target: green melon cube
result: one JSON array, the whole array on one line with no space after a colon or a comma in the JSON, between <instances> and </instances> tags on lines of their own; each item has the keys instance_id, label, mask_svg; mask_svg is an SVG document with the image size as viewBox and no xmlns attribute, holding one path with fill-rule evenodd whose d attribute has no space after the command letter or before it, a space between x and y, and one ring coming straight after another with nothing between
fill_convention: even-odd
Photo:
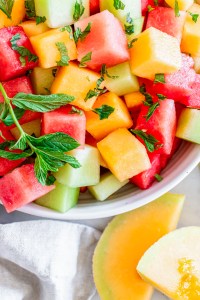
<instances>
[{"instance_id":1,"label":"green melon cube","mask_svg":"<svg viewBox=\"0 0 200 300\"><path fill-rule=\"evenodd\" d=\"M176 136L182 139L192 142L200 144L200 110L195 109L185 108L181 113L178 123L177 129Z\"/></svg>"},{"instance_id":2,"label":"green melon cube","mask_svg":"<svg viewBox=\"0 0 200 300\"><path fill-rule=\"evenodd\" d=\"M75 10L75 4L78 3L78 5L82 3L84 10L83 14L82 14L80 19L88 17L90 12L89 7L89 0L61 0L57 1L47 0L35 0L35 4L36 14L38 16L45 16L48 27L53 28L58 28L66 25L70 25L77 21L73 17Z\"/></svg>"},{"instance_id":3,"label":"green melon cube","mask_svg":"<svg viewBox=\"0 0 200 300\"><path fill-rule=\"evenodd\" d=\"M46 95L50 94L50 89L53 82L55 78L56 73L58 68L54 67L55 68L50 68L46 69L38 67L35 67L32 72L30 76L31 82L35 93L41 95Z\"/></svg>"},{"instance_id":4,"label":"green melon cube","mask_svg":"<svg viewBox=\"0 0 200 300\"><path fill-rule=\"evenodd\" d=\"M60 184L59 182L55 182L54 185L55 183L56 188L47 194L35 201L36 204L64 213L76 205L78 201L80 189L78 188L71 188L65 185Z\"/></svg>"},{"instance_id":5,"label":"green melon cube","mask_svg":"<svg viewBox=\"0 0 200 300\"><path fill-rule=\"evenodd\" d=\"M71 150L68 154L73 156L78 160L81 165L81 167L76 169L67 164L63 167L60 168L58 172L54 174L58 182L63 183L61 184L66 184L71 187L79 187L86 186L95 185L99 182L100 178L100 157L98 149L94 147L87 145L85 145L83 149L76 149L72 151Z\"/></svg>"},{"instance_id":6,"label":"green melon cube","mask_svg":"<svg viewBox=\"0 0 200 300\"><path fill-rule=\"evenodd\" d=\"M97 185L88 187L89 190L92 195L98 200L103 201L107 199L110 196L121 188L129 182L128 180L124 181L125 182L120 182L113 174L109 172L101 176L100 181Z\"/></svg>"},{"instance_id":7,"label":"green melon cube","mask_svg":"<svg viewBox=\"0 0 200 300\"><path fill-rule=\"evenodd\" d=\"M131 71L130 66L128 62L124 62L126 63L123 63L107 69L108 73L109 76L111 76L112 77L104 76L106 80L105 84L108 90L120 96L134 92L139 91L139 85L137 77L131 73ZM113 77L115 76L119 76L117 78Z\"/></svg>"}]
</instances>

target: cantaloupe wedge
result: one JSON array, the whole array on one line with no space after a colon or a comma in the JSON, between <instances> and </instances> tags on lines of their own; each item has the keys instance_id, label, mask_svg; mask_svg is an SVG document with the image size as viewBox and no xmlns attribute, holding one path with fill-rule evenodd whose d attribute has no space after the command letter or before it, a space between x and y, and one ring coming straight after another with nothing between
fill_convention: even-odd
<instances>
[{"instance_id":1,"label":"cantaloupe wedge","mask_svg":"<svg viewBox=\"0 0 200 300\"><path fill-rule=\"evenodd\" d=\"M139 262L137 269L140 274L146 281L150 283L172 299L177 300L196 300L200 299L200 227L186 227L177 230L163 237L148 250L147 251Z\"/></svg>"},{"instance_id":2,"label":"cantaloupe wedge","mask_svg":"<svg viewBox=\"0 0 200 300\"><path fill-rule=\"evenodd\" d=\"M175 229L181 212L185 196L181 195L168 193L148 205L118 216L113 219L104 232L95 250L93 261L93 266L94 280L101 300L150 300L153 291L152 287L141 279L136 271L136 267L140 259L146 250L161 237L167 233Z\"/></svg>"}]
</instances>

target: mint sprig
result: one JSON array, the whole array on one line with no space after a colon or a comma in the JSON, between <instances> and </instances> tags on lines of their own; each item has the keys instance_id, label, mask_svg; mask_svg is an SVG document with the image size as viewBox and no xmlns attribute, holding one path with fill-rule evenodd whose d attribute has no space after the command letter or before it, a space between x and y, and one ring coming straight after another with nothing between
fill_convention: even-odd
<instances>
[{"instance_id":1,"label":"mint sprig","mask_svg":"<svg viewBox=\"0 0 200 300\"><path fill-rule=\"evenodd\" d=\"M101 120L106 119L108 119L110 115L114 112L115 108L108 105L102 105L101 107L93 109L93 112L99 115L99 119Z\"/></svg>"},{"instance_id":2,"label":"mint sprig","mask_svg":"<svg viewBox=\"0 0 200 300\"><path fill-rule=\"evenodd\" d=\"M84 14L85 8L83 5L82 0L76 0L75 4L74 9L73 17L74 21L78 21L83 14Z\"/></svg>"},{"instance_id":3,"label":"mint sprig","mask_svg":"<svg viewBox=\"0 0 200 300\"><path fill-rule=\"evenodd\" d=\"M55 63L57 63L57 66L68 66L69 64L70 56L69 58L68 51L64 42L57 42L56 44L56 48L57 47L59 52L60 52L61 59Z\"/></svg>"},{"instance_id":4,"label":"mint sprig","mask_svg":"<svg viewBox=\"0 0 200 300\"><path fill-rule=\"evenodd\" d=\"M114 0L113 3L114 6L116 10L124 10L125 6L125 4L120 0Z\"/></svg>"},{"instance_id":5,"label":"mint sprig","mask_svg":"<svg viewBox=\"0 0 200 300\"><path fill-rule=\"evenodd\" d=\"M80 28L77 28L74 33L74 39L76 44L77 44L79 39L82 41L83 41L90 32L91 30L91 23L88 23L88 24L84 30L82 32Z\"/></svg>"},{"instance_id":6,"label":"mint sprig","mask_svg":"<svg viewBox=\"0 0 200 300\"><path fill-rule=\"evenodd\" d=\"M0 0L0 10L10 19L11 19L11 15L14 3L14 0Z\"/></svg>"},{"instance_id":7,"label":"mint sprig","mask_svg":"<svg viewBox=\"0 0 200 300\"><path fill-rule=\"evenodd\" d=\"M153 152L157 149L162 146L159 142L153 135L149 134L148 134L142 130L138 130L130 129L130 132L135 135L141 138L144 142L149 152Z\"/></svg>"}]
</instances>

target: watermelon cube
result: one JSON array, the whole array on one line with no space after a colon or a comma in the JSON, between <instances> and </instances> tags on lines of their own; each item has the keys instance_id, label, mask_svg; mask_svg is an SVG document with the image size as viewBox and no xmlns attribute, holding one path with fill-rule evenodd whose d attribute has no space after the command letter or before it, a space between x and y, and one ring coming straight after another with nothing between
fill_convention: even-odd
<instances>
[{"instance_id":1,"label":"watermelon cube","mask_svg":"<svg viewBox=\"0 0 200 300\"><path fill-rule=\"evenodd\" d=\"M156 8L149 12L147 21L146 25L146 29L150 27L153 27L158 29L170 35L175 37L180 42L182 37L182 33L186 15L186 12L182 11L180 11L180 16L178 17L175 16L174 9L165 7L156 7Z\"/></svg>"},{"instance_id":2,"label":"watermelon cube","mask_svg":"<svg viewBox=\"0 0 200 300\"><path fill-rule=\"evenodd\" d=\"M35 55L32 47L31 44L22 27L18 26L14 26L16 27L12 27L4 28L0 29L0 54L1 52L0 59L0 81L6 81L25 74L27 70L29 70L33 68L37 65L38 61L36 56L34 56L34 60L28 61L27 55L25 58L25 63L21 62L20 59L20 55L17 51L12 49L11 47L12 47L10 40L17 34L19 35L19 40L15 41L18 46L22 46L29 50L31 54Z\"/></svg>"},{"instance_id":3,"label":"watermelon cube","mask_svg":"<svg viewBox=\"0 0 200 300\"><path fill-rule=\"evenodd\" d=\"M74 111L72 106L68 106L62 107L53 111L44 113L42 117L42 134L47 134L59 132L62 132L69 135L79 142L80 145L84 145L85 141L86 123L86 118L84 112L80 110L76 110L79 112Z\"/></svg>"},{"instance_id":4,"label":"watermelon cube","mask_svg":"<svg viewBox=\"0 0 200 300\"><path fill-rule=\"evenodd\" d=\"M99 0L90 0L90 15L93 15L99 13L100 9L100 5Z\"/></svg>"},{"instance_id":5,"label":"watermelon cube","mask_svg":"<svg viewBox=\"0 0 200 300\"><path fill-rule=\"evenodd\" d=\"M159 6L164 6L164 0L160 0L156 1L152 0L143 0L141 1L142 11L142 15L145 16L147 12L149 7L156 8Z\"/></svg>"},{"instance_id":6,"label":"watermelon cube","mask_svg":"<svg viewBox=\"0 0 200 300\"><path fill-rule=\"evenodd\" d=\"M160 147L154 153L166 154L170 154L172 149L173 143L175 137L176 127L176 115L175 104L173 100L167 99L160 102L160 106L156 109L150 119L147 121L145 117L147 114L149 107L144 105L142 107L139 117L138 117L136 129L140 130L144 130L148 134L152 135L159 141Z\"/></svg>"},{"instance_id":7,"label":"watermelon cube","mask_svg":"<svg viewBox=\"0 0 200 300\"><path fill-rule=\"evenodd\" d=\"M129 54L125 32L124 32L121 24L109 11L105 10L97 14L85 19L79 21L75 23L75 29L79 28L83 31L87 27L88 23L91 23L91 31L83 41L79 40L77 45L78 53L78 60L81 61L84 56L91 52L92 52L90 61L86 62L87 66L92 69L98 71L101 69L102 64L106 64L107 68L113 66L129 60L130 57Z\"/></svg>"},{"instance_id":8,"label":"watermelon cube","mask_svg":"<svg viewBox=\"0 0 200 300\"><path fill-rule=\"evenodd\" d=\"M181 97L183 98L179 98L179 102L189 107L193 108L200 109L200 75L198 74L196 74L195 80L192 84L191 87L191 91L192 91L189 97L187 98Z\"/></svg>"},{"instance_id":9,"label":"watermelon cube","mask_svg":"<svg viewBox=\"0 0 200 300\"><path fill-rule=\"evenodd\" d=\"M55 186L54 185L48 186L44 186L40 184L35 176L34 169L34 164L28 164L16 169L2 178L0 180L0 198L5 208L8 213L13 211L31 202L53 190Z\"/></svg>"}]
</instances>

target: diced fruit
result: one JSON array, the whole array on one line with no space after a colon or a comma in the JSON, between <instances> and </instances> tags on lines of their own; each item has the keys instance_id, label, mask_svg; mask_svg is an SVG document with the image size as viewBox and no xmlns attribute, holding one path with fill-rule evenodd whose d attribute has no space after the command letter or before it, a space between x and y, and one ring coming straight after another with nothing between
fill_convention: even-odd
<instances>
[{"instance_id":1,"label":"diced fruit","mask_svg":"<svg viewBox=\"0 0 200 300\"><path fill-rule=\"evenodd\" d=\"M125 128L115 130L97 144L97 146L103 158L108 166L110 170L120 182L122 182L150 168L151 166L146 150L142 143L136 138Z\"/></svg>"},{"instance_id":2,"label":"diced fruit","mask_svg":"<svg viewBox=\"0 0 200 300\"><path fill-rule=\"evenodd\" d=\"M113 174L109 172L102 175L100 179L100 182L96 185L88 187L89 190L92 195L98 200L103 201L105 200L110 196L121 188L128 183L128 180L123 181L125 182L120 182Z\"/></svg>"},{"instance_id":3,"label":"diced fruit","mask_svg":"<svg viewBox=\"0 0 200 300\"><path fill-rule=\"evenodd\" d=\"M150 285L141 280L136 271L136 267L140 259L146 250L161 237L165 234L175 229L181 212L184 200L184 196L176 194L169 193L152 202L135 210L118 216L113 219L104 231L96 248L93 259L93 268L94 280L101 299L104 300L124 299L131 300L150 300L153 290Z\"/></svg>"},{"instance_id":4,"label":"diced fruit","mask_svg":"<svg viewBox=\"0 0 200 300\"><path fill-rule=\"evenodd\" d=\"M150 119L147 121L145 117L147 114L150 107L143 105L139 117L138 117L136 129L145 131L145 133L152 135L159 141L160 146L156 151L156 153L169 154L171 151L175 135L176 127L176 113L174 101L169 99L161 101L159 106L154 112Z\"/></svg>"},{"instance_id":5,"label":"diced fruit","mask_svg":"<svg viewBox=\"0 0 200 300\"><path fill-rule=\"evenodd\" d=\"M138 92L134 92L126 95L124 95L125 102L127 107L132 110L132 109L136 110L140 109L141 106L145 100L145 96L142 93Z\"/></svg>"},{"instance_id":6,"label":"diced fruit","mask_svg":"<svg viewBox=\"0 0 200 300\"><path fill-rule=\"evenodd\" d=\"M192 56L192 57L194 61L194 69L197 74L200 74L200 56Z\"/></svg>"},{"instance_id":7,"label":"diced fruit","mask_svg":"<svg viewBox=\"0 0 200 300\"><path fill-rule=\"evenodd\" d=\"M90 0L90 15L91 15L99 13L100 9L99 4L100 6L99 0Z\"/></svg>"},{"instance_id":8,"label":"diced fruit","mask_svg":"<svg viewBox=\"0 0 200 300\"><path fill-rule=\"evenodd\" d=\"M105 84L108 90L120 96L130 93L134 92L139 91L139 84L136 76L131 73L130 66L128 62L124 62L126 63L123 63L107 69L107 72L109 76L105 76Z\"/></svg>"},{"instance_id":9,"label":"diced fruit","mask_svg":"<svg viewBox=\"0 0 200 300\"><path fill-rule=\"evenodd\" d=\"M52 133L61 132L62 132L69 135L75 139L80 145L84 145L85 141L86 121L85 115L83 111L78 112L74 112L72 106L67 106L59 108L53 111L44 113L42 117L42 133L43 135Z\"/></svg>"},{"instance_id":10,"label":"diced fruit","mask_svg":"<svg viewBox=\"0 0 200 300\"><path fill-rule=\"evenodd\" d=\"M62 93L71 95L75 97L75 100L70 103L71 104L79 107L87 111L91 109L93 105L96 100L97 96L93 96L85 101L87 95L89 91L93 91L97 86L97 82L100 77L98 73L92 71L85 68L79 68L77 64L73 63L70 63L69 66L60 68L55 79L51 88L51 91L53 94ZM99 87L103 88L104 84Z\"/></svg>"},{"instance_id":11,"label":"diced fruit","mask_svg":"<svg viewBox=\"0 0 200 300\"><path fill-rule=\"evenodd\" d=\"M38 56L39 58L39 63L40 67L45 68L49 68L57 66L58 63L61 59L61 54L58 47L57 43L62 43L66 47L68 56L70 60L75 60L77 57L77 52L75 43L71 32L70 32L66 29L53 29L38 35L34 36L31 37L30 40L34 50Z\"/></svg>"},{"instance_id":12,"label":"diced fruit","mask_svg":"<svg viewBox=\"0 0 200 300\"><path fill-rule=\"evenodd\" d=\"M16 25L20 24L20 22L24 19L25 15L25 0L14 0L12 9L11 18L8 18L5 13L1 10L0 11L0 28L8 27L12 26L16 26ZM7 4L2 3L2 6L7 5L9 4L5 3Z\"/></svg>"},{"instance_id":13,"label":"diced fruit","mask_svg":"<svg viewBox=\"0 0 200 300\"><path fill-rule=\"evenodd\" d=\"M191 93L187 98L183 97L182 96L179 100L179 102L185 105L186 106L193 108L200 109L200 75L198 74L196 74L195 80L191 85Z\"/></svg>"},{"instance_id":14,"label":"diced fruit","mask_svg":"<svg viewBox=\"0 0 200 300\"><path fill-rule=\"evenodd\" d=\"M181 44L181 51L195 56L200 56L200 33L199 29L200 23L200 19L198 16L196 22L194 22L192 17L189 13L199 15L200 13L200 5L199 5L195 3L189 8L189 12L186 17L185 25L184 26Z\"/></svg>"},{"instance_id":15,"label":"diced fruit","mask_svg":"<svg viewBox=\"0 0 200 300\"><path fill-rule=\"evenodd\" d=\"M19 36L19 40L16 41L17 46L22 46L29 50L34 56L34 53L31 44L22 27L18 26L14 27L12 27L4 28L0 29L0 50L1 54L0 59L0 81L6 81L19 76L23 75L29 70L33 68L37 65L38 61L28 61L27 55L25 58L25 64L20 61L20 55L17 51L12 49L11 46L12 46L10 41L17 33ZM36 56L35 59L33 60L36 60Z\"/></svg>"},{"instance_id":16,"label":"diced fruit","mask_svg":"<svg viewBox=\"0 0 200 300\"><path fill-rule=\"evenodd\" d=\"M185 108L182 112L179 119L178 124L176 135L178 137L185 140L189 140L188 141L200 144L200 110L195 109Z\"/></svg>"},{"instance_id":17,"label":"diced fruit","mask_svg":"<svg viewBox=\"0 0 200 300\"><path fill-rule=\"evenodd\" d=\"M21 125L31 122L35 120L41 119L42 113L37 112L33 112L28 110L26 111L25 111L24 115L20 118L19 122ZM10 128L14 128L15 126L14 124L9 127Z\"/></svg>"},{"instance_id":18,"label":"diced fruit","mask_svg":"<svg viewBox=\"0 0 200 300\"><path fill-rule=\"evenodd\" d=\"M95 185L99 182L100 178L100 164L99 153L97 149L88 145L85 145L84 149L77 149L70 152L68 154L73 156L78 160L81 165L81 167L76 169L67 164L63 167L60 168L58 172L54 174L58 182L59 182L65 185L67 184L70 187L79 187L86 186Z\"/></svg>"},{"instance_id":19,"label":"diced fruit","mask_svg":"<svg viewBox=\"0 0 200 300\"><path fill-rule=\"evenodd\" d=\"M56 67L46 69L38 67L34 68L30 76L31 81L33 86L33 89L36 94L44 95L48 95L50 93L50 89L55 78L58 68Z\"/></svg>"},{"instance_id":20,"label":"diced fruit","mask_svg":"<svg viewBox=\"0 0 200 300\"><path fill-rule=\"evenodd\" d=\"M160 0L156 1L152 0L143 0L141 1L142 3L142 15L145 16L149 9L149 7L156 8L159 6L164 6L164 0Z\"/></svg>"},{"instance_id":21,"label":"diced fruit","mask_svg":"<svg viewBox=\"0 0 200 300\"><path fill-rule=\"evenodd\" d=\"M34 164L28 164L16 169L2 178L0 180L0 198L7 212L11 212L33 201L49 192L54 189L54 185L48 186L44 186L40 184L35 176L34 169Z\"/></svg>"},{"instance_id":22,"label":"diced fruit","mask_svg":"<svg viewBox=\"0 0 200 300\"><path fill-rule=\"evenodd\" d=\"M179 0L178 2L178 6L179 10L186 11L189 9L194 2L194 0ZM165 0L166 4L168 4L170 7L175 8L176 2L177 1L171 0Z\"/></svg>"},{"instance_id":23,"label":"diced fruit","mask_svg":"<svg viewBox=\"0 0 200 300\"><path fill-rule=\"evenodd\" d=\"M91 28L90 32L83 41L79 40L77 45L78 55L78 60L80 61L91 51L91 59L85 64L90 68L99 71L101 68L102 64L106 64L107 68L113 66L129 60L130 57L127 44L126 36L120 23L110 12L106 10L98 14L94 15L82 20L75 23L75 29L80 28L83 32L89 23L91 23Z\"/></svg>"},{"instance_id":24,"label":"diced fruit","mask_svg":"<svg viewBox=\"0 0 200 300\"><path fill-rule=\"evenodd\" d=\"M86 131L86 139L85 143L89 145L97 148L97 143L98 141L91 135ZM103 168L107 168L107 166L100 153L99 152L100 158L100 166L105 167Z\"/></svg>"},{"instance_id":25,"label":"diced fruit","mask_svg":"<svg viewBox=\"0 0 200 300\"><path fill-rule=\"evenodd\" d=\"M200 291L200 271L199 267L200 263L200 259L199 255L200 249L200 227L191 226L191 227L180 228L170 233L163 237L150 247L141 259L137 267L137 270L143 279L154 286L171 299L184 300L190 299L191 300L195 300L199 299Z\"/></svg>"},{"instance_id":26,"label":"diced fruit","mask_svg":"<svg viewBox=\"0 0 200 300\"><path fill-rule=\"evenodd\" d=\"M33 36L41 34L49 30L49 27L45 24L47 23L44 23L36 24L36 21L32 20L27 20L29 21L25 21L19 24L21 25L19 26L23 27L24 30L26 34L29 38Z\"/></svg>"},{"instance_id":27,"label":"diced fruit","mask_svg":"<svg viewBox=\"0 0 200 300\"><path fill-rule=\"evenodd\" d=\"M88 17L90 13L89 10L89 0L84 0L80 1L74 0L59 0L59 3L55 1L47 0L36 0L34 1L35 3L36 15L41 16L45 16L47 20L46 21L47 25L51 28L56 28L64 26L73 24L76 18L74 16L76 3L77 3L83 6L84 10L83 14L81 15L81 19L84 18ZM79 10L79 7L76 9Z\"/></svg>"},{"instance_id":28,"label":"diced fruit","mask_svg":"<svg viewBox=\"0 0 200 300\"><path fill-rule=\"evenodd\" d=\"M181 56L179 44L176 38L173 37L155 28L152 27L147 29L139 35L137 41L135 41L134 45L131 49L131 60L130 62L132 71L135 75L152 80L154 80L156 74L168 73L172 73L179 70L181 67ZM165 55L162 54L165 53Z\"/></svg>"},{"instance_id":29,"label":"diced fruit","mask_svg":"<svg viewBox=\"0 0 200 300\"><path fill-rule=\"evenodd\" d=\"M182 142L182 140L176 137L175 138L173 144L171 153L169 154L162 154L160 158L160 163L161 169L165 168L170 159L171 159L176 152L179 148Z\"/></svg>"},{"instance_id":30,"label":"diced fruit","mask_svg":"<svg viewBox=\"0 0 200 300\"><path fill-rule=\"evenodd\" d=\"M156 8L149 12L147 21L146 28L153 27L172 36L174 36L180 42L182 37L182 33L186 15L186 12L182 11L179 12L181 16L177 17L175 15L174 9L165 7L156 7Z\"/></svg>"},{"instance_id":31,"label":"diced fruit","mask_svg":"<svg viewBox=\"0 0 200 300\"><path fill-rule=\"evenodd\" d=\"M26 123L22 125L21 126L24 132L25 132L30 135L33 135L33 133L35 137L39 137L40 136L41 128L41 119L37 119L30 122ZM11 128L11 132L13 136L14 136L16 140L20 138L21 134L17 127L16 127L12 129Z\"/></svg>"},{"instance_id":32,"label":"diced fruit","mask_svg":"<svg viewBox=\"0 0 200 300\"><path fill-rule=\"evenodd\" d=\"M71 188L66 185L60 184L59 182L55 182L55 189L35 201L36 204L64 213L73 207L77 204L80 190L79 188Z\"/></svg>"},{"instance_id":33,"label":"diced fruit","mask_svg":"<svg viewBox=\"0 0 200 300\"><path fill-rule=\"evenodd\" d=\"M86 112L86 128L89 133L96 139L99 140L103 138L116 129L124 127L125 128L129 128L133 125L132 120L127 108L123 101L116 95L113 93L109 92L100 96L96 101L93 107L93 111ZM96 113L94 111L95 109L99 109L105 105L106 105L115 110L107 117L109 118L100 119L100 116Z\"/></svg>"}]
</instances>

